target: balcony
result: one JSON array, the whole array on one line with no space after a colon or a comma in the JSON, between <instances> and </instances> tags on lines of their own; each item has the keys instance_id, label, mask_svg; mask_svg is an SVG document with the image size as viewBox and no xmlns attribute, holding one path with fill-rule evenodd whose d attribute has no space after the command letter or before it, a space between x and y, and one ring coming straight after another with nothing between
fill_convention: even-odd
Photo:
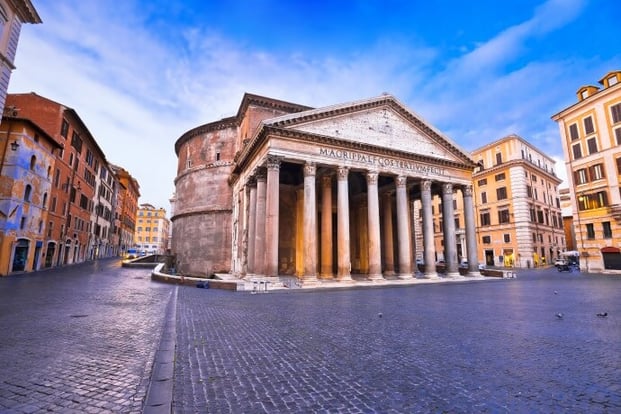
<instances>
[{"instance_id":1,"label":"balcony","mask_svg":"<svg viewBox=\"0 0 621 414\"><path fill-rule=\"evenodd\" d=\"M615 204L609 206L610 212L610 214L615 220L620 221L621 221L621 204Z\"/></svg>"}]
</instances>

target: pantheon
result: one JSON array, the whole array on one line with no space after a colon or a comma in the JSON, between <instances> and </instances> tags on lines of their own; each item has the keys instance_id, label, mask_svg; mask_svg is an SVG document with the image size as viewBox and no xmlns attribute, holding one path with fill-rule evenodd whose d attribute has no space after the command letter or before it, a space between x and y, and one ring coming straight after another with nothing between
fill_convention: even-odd
<instances>
[{"instance_id":1,"label":"pantheon","mask_svg":"<svg viewBox=\"0 0 621 414\"><path fill-rule=\"evenodd\" d=\"M316 108L245 93L236 115L202 125L187 131L174 143L178 160L173 214L172 251L176 256L178 272L188 275L208 276L214 273L228 273L240 278L294 275L303 283L313 284L323 279L347 282L353 277L371 280L390 278L409 279L414 277L437 278L434 217L441 222L446 273L447 277L459 277L453 196L463 197L465 224L465 248L469 275L478 274L478 266L472 186L472 173L476 166L469 153L394 97L387 94L364 100ZM422 235L415 235L414 217L415 201L420 207ZM433 211L432 199L440 196L442 211ZM422 237L422 252L415 252L416 236ZM423 258L420 273L417 268L416 257Z\"/></svg>"}]
</instances>

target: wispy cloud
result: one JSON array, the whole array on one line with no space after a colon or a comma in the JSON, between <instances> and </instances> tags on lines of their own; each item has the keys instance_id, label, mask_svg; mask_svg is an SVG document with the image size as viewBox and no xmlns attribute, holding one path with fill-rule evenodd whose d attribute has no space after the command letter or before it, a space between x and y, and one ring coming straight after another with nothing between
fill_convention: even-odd
<instances>
[{"instance_id":1,"label":"wispy cloud","mask_svg":"<svg viewBox=\"0 0 621 414\"><path fill-rule=\"evenodd\" d=\"M517 133L536 145L542 143L554 155L561 155L556 126L550 119L553 110L562 108L577 87L574 68L582 61L525 60L531 39L541 38L580 17L584 1L550 0L534 10L531 18L506 29L454 59L444 61L443 51L431 45L400 38L383 38L340 54L311 54L301 47L284 51L268 50L236 40L212 26L166 28L148 25L149 7L131 1L117 2L113 8L102 2L70 1L37 5L45 24L24 27L17 55L18 68L11 79L10 92L33 91L74 108L79 113L111 161L127 168L141 183L142 201L168 207L168 199L174 189L173 181L177 169L174 142L188 129L236 113L243 92L257 93L312 106L322 106L378 95L385 91L393 94L469 150L510 133ZM610 62L589 61L589 69L595 73L608 71ZM557 88L549 88L552 78Z\"/></svg>"}]
</instances>

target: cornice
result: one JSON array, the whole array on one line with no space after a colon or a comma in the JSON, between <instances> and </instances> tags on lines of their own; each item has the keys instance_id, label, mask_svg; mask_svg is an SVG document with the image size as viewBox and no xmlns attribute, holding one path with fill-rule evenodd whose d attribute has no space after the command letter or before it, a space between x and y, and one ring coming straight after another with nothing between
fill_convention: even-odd
<instances>
[{"instance_id":1,"label":"cornice","mask_svg":"<svg viewBox=\"0 0 621 414\"><path fill-rule=\"evenodd\" d=\"M522 159L518 159L516 160L512 160L501 163L488 168L486 168L481 171L473 173L473 180L485 175L492 173L497 173L505 170L510 167L516 166L520 166L531 169L536 170L538 175L545 175L549 179L559 184L563 181L558 177L550 172L526 160Z\"/></svg>"},{"instance_id":2,"label":"cornice","mask_svg":"<svg viewBox=\"0 0 621 414\"><path fill-rule=\"evenodd\" d=\"M206 209L194 210L182 213L176 214L170 218L172 222L178 219L186 217L201 215L210 214L228 213L232 213L233 210L229 208L227 209L224 208L220 209Z\"/></svg>"},{"instance_id":3,"label":"cornice","mask_svg":"<svg viewBox=\"0 0 621 414\"><path fill-rule=\"evenodd\" d=\"M177 157L179 154L179 150L181 146L190 139L197 136L207 133L220 130L235 128L239 127L239 121L237 117L228 117L220 120L202 125L194 128L185 132L175 143L175 150Z\"/></svg>"},{"instance_id":4,"label":"cornice","mask_svg":"<svg viewBox=\"0 0 621 414\"><path fill-rule=\"evenodd\" d=\"M324 144L362 151L366 151L398 158L406 158L415 161L419 161L438 164L453 168L464 169L473 168L477 165L471 162L464 164L451 161L434 158L418 154L404 152L381 146L374 145L358 141L347 141L324 135L314 134L293 129L288 129L270 126L264 126L261 130L260 134L247 145L244 156L233 170L233 174L239 174L248 164L253 155L267 138L269 136L275 135L280 137L298 140L315 144Z\"/></svg>"}]
</instances>

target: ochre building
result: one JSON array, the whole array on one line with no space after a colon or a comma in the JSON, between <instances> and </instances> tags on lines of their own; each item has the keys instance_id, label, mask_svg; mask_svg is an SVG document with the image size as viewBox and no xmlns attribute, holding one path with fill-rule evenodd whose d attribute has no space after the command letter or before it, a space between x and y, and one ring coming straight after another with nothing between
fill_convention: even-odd
<instances>
[{"instance_id":1,"label":"ochre building","mask_svg":"<svg viewBox=\"0 0 621 414\"><path fill-rule=\"evenodd\" d=\"M413 278L416 272L415 257L423 257L422 277L437 278L432 205L434 196L443 200L440 216L455 217L453 194L460 196L464 207L465 239L469 274L478 274L478 266L472 184L472 174L476 165L466 151L390 95L316 109L246 93L236 115L192 129L178 139L175 145L178 162L175 209L173 214L172 251L176 256L178 272L191 275L207 275L223 271L239 277L294 275L303 283L316 283L320 278L349 282L353 277L380 280L386 278ZM455 220L442 220L444 239L442 244L447 276L459 277ZM423 243L421 252L416 252L413 207L417 199L421 204Z\"/></svg>"}]
</instances>

